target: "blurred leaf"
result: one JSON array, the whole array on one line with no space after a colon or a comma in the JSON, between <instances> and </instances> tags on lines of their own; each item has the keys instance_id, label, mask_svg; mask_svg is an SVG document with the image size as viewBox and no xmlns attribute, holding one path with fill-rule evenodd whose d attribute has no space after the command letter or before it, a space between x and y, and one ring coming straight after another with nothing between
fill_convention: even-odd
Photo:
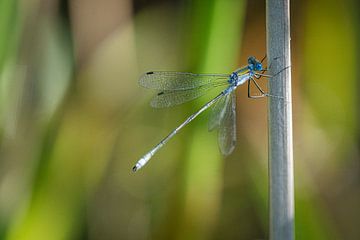
<instances>
[{"instance_id":1,"label":"blurred leaf","mask_svg":"<svg viewBox=\"0 0 360 240\"><path fill-rule=\"evenodd\" d=\"M216 134L210 134L206 132L206 124L207 117L202 116L191 124L193 130L188 142L188 147L189 151L185 163L185 215L179 233L178 239L206 239L210 237L217 222L220 206L222 179L222 164L224 159L220 155L217 142ZM230 72L235 68L239 51L241 33L245 10L245 1L216 1L211 1L204 5L199 1L194 1L194 21L192 25L191 37L192 40L190 49L196 49L193 53L193 59L198 59L200 63L196 69L196 72L221 72L225 73ZM209 101L211 94L208 95L199 102ZM196 104L197 108L192 108L194 112L200 105Z\"/></svg>"},{"instance_id":2,"label":"blurred leaf","mask_svg":"<svg viewBox=\"0 0 360 240\"><path fill-rule=\"evenodd\" d=\"M351 1L330 1L319 0L307 2L306 13L304 45L304 63L303 82L305 93L305 104L302 116L302 140L301 153L296 158L302 161L297 164L298 182L296 204L297 208L296 221L297 239L327 239L331 238L338 239L343 235L338 219L334 217L335 207L328 203L325 196L338 195L334 191L337 184L341 184L342 179L333 178L344 169L349 152L353 149L357 121L356 116L356 81L355 77L356 65L356 54L353 16L348 11L352 6ZM340 201L336 205L341 206Z\"/></svg>"},{"instance_id":3,"label":"blurred leaf","mask_svg":"<svg viewBox=\"0 0 360 240\"><path fill-rule=\"evenodd\" d=\"M9 59L9 57L15 56L12 51L16 50L16 45L18 41L19 30L18 19L19 15L18 14L18 1L14 0L0 0L0 73L2 72L4 65Z\"/></svg>"}]
</instances>

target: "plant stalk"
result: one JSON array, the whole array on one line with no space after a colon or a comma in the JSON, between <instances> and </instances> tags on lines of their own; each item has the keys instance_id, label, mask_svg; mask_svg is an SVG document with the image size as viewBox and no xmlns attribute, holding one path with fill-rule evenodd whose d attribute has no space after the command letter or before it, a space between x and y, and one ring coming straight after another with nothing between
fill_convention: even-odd
<instances>
[{"instance_id":1,"label":"plant stalk","mask_svg":"<svg viewBox=\"0 0 360 240\"><path fill-rule=\"evenodd\" d=\"M289 0L267 0L266 5L267 50L269 74L273 76L269 82L269 91L271 95L281 96L283 98L269 97L268 115L269 137L269 204L270 240L293 240L295 235L294 224L294 178L292 120L291 81L290 32L290 17Z\"/></svg>"}]
</instances>

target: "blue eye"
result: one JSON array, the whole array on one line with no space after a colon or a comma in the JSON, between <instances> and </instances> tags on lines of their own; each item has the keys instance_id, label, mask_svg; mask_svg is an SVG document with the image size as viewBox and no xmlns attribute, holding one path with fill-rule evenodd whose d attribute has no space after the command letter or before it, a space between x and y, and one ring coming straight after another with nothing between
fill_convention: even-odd
<instances>
[{"instance_id":1,"label":"blue eye","mask_svg":"<svg viewBox=\"0 0 360 240\"><path fill-rule=\"evenodd\" d=\"M256 66L256 70L259 70L257 71L262 70L262 64L261 63L257 63Z\"/></svg>"}]
</instances>

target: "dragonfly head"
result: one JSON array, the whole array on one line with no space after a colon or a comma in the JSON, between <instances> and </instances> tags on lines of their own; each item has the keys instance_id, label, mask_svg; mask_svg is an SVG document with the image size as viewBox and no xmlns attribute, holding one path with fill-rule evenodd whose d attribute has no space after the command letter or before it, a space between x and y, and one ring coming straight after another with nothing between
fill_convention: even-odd
<instances>
[{"instance_id":1,"label":"dragonfly head","mask_svg":"<svg viewBox=\"0 0 360 240\"><path fill-rule=\"evenodd\" d=\"M251 56L248 59L248 66L249 70L254 71L259 71L263 70L262 65L262 63L258 61L255 57Z\"/></svg>"}]
</instances>

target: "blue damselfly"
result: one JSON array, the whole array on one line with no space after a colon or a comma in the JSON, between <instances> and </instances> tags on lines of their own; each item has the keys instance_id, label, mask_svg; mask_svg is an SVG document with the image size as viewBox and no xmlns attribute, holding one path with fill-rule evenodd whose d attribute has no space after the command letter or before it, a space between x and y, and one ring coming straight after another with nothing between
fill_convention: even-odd
<instances>
[{"instance_id":1,"label":"blue damselfly","mask_svg":"<svg viewBox=\"0 0 360 240\"><path fill-rule=\"evenodd\" d=\"M197 98L203 95L215 87L226 87L217 96L202 106L198 111L191 115L138 161L133 168L133 171L137 171L145 165L158 150L162 147L184 127L194 119L201 113L213 105L212 111L210 115L208 129L211 131L218 128L218 142L221 153L225 156L229 155L235 148L236 138L236 100L235 89L248 81L248 98L257 98L271 95L264 92L255 80L261 77L271 77L263 73L267 70L262 67L262 61L258 61L254 56L248 57L248 64L236 70L230 74L198 74L179 72L168 72L156 71L148 72L140 78L139 83L143 87L157 90L158 92L151 102L151 106L157 108L169 107L181 104ZM252 81L261 94L257 95L251 95L250 90L250 84Z\"/></svg>"}]
</instances>

